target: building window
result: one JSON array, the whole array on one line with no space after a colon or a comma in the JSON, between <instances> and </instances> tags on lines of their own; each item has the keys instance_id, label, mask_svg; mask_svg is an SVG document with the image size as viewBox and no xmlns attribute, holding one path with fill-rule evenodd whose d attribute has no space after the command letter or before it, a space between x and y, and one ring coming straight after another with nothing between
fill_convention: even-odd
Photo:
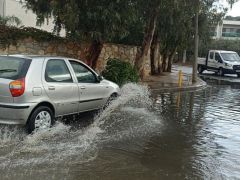
<instances>
[{"instance_id":1,"label":"building window","mask_svg":"<svg viewBox=\"0 0 240 180\"><path fill-rule=\"evenodd\" d=\"M235 28L223 28L222 35L224 37L237 37L238 36L237 31L237 29Z\"/></svg>"}]
</instances>

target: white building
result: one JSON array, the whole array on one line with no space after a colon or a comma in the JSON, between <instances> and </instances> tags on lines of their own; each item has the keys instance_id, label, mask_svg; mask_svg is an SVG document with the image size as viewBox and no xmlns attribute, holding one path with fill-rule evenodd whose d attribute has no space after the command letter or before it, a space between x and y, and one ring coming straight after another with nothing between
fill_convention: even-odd
<instances>
[{"instance_id":1,"label":"white building","mask_svg":"<svg viewBox=\"0 0 240 180\"><path fill-rule=\"evenodd\" d=\"M0 0L0 15L3 16L14 16L18 17L21 21L23 26L36 28L50 32L52 32L54 28L54 23L51 21L54 21L50 19L48 24L46 23L45 23L40 27L36 25L36 20L37 16L30 10L25 9L24 7L24 3L20 3L21 0ZM61 35L62 36L64 36L65 33L62 30Z\"/></svg>"},{"instance_id":2,"label":"white building","mask_svg":"<svg viewBox=\"0 0 240 180\"><path fill-rule=\"evenodd\" d=\"M218 39L231 39L233 40L240 39L240 21L233 21L227 20L223 20L223 22L221 23L219 23L214 32L213 38Z\"/></svg>"}]
</instances>

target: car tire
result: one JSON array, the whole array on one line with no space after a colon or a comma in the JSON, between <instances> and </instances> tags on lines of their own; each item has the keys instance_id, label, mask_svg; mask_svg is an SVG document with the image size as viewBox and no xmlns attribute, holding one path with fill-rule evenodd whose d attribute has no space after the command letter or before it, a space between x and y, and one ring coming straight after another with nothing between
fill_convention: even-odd
<instances>
[{"instance_id":1,"label":"car tire","mask_svg":"<svg viewBox=\"0 0 240 180\"><path fill-rule=\"evenodd\" d=\"M219 68L218 73L219 76L224 76L224 73L223 68Z\"/></svg>"},{"instance_id":2,"label":"car tire","mask_svg":"<svg viewBox=\"0 0 240 180\"><path fill-rule=\"evenodd\" d=\"M105 104L103 109L107 108L111 103L113 101L118 97L118 95L114 93L114 94L111 95L108 99L106 103L107 104Z\"/></svg>"},{"instance_id":3,"label":"car tire","mask_svg":"<svg viewBox=\"0 0 240 180\"><path fill-rule=\"evenodd\" d=\"M51 126L55 123L55 119L53 113L53 112L49 107L45 106L40 106L35 109L30 116L27 123L27 132L30 134L35 131L42 129L46 129L51 128Z\"/></svg>"},{"instance_id":4,"label":"car tire","mask_svg":"<svg viewBox=\"0 0 240 180\"><path fill-rule=\"evenodd\" d=\"M237 74L237 77L240 78L240 74Z\"/></svg>"},{"instance_id":5,"label":"car tire","mask_svg":"<svg viewBox=\"0 0 240 180\"><path fill-rule=\"evenodd\" d=\"M201 67L199 64L198 69L199 74L202 74L204 70L202 67L202 65Z\"/></svg>"}]
</instances>

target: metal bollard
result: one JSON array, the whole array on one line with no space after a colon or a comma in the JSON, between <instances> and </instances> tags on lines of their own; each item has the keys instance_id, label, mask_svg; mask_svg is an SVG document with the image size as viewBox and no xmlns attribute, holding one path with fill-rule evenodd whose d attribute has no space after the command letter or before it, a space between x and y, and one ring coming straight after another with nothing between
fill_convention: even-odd
<instances>
[{"instance_id":1,"label":"metal bollard","mask_svg":"<svg viewBox=\"0 0 240 180\"><path fill-rule=\"evenodd\" d=\"M178 85L181 89L182 86L183 78L183 74L181 69L179 72Z\"/></svg>"}]
</instances>

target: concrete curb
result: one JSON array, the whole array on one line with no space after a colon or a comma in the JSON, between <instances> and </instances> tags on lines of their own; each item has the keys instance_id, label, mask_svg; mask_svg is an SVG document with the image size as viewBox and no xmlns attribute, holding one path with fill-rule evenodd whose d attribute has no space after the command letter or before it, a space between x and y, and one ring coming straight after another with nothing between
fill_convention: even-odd
<instances>
[{"instance_id":1,"label":"concrete curb","mask_svg":"<svg viewBox=\"0 0 240 180\"><path fill-rule=\"evenodd\" d=\"M192 91L199 90L203 89L207 87L207 83L198 77L198 82L192 85L186 86L179 88L181 87L174 87L160 88L156 89L152 88L150 88L150 90L156 92L156 91L161 93L170 92L188 91Z\"/></svg>"},{"instance_id":2,"label":"concrete curb","mask_svg":"<svg viewBox=\"0 0 240 180\"><path fill-rule=\"evenodd\" d=\"M200 74L202 75L198 75L205 80L217 81L221 82L222 85L240 85L240 78L230 77L225 77L227 76L223 77L217 76L205 74Z\"/></svg>"}]
</instances>

